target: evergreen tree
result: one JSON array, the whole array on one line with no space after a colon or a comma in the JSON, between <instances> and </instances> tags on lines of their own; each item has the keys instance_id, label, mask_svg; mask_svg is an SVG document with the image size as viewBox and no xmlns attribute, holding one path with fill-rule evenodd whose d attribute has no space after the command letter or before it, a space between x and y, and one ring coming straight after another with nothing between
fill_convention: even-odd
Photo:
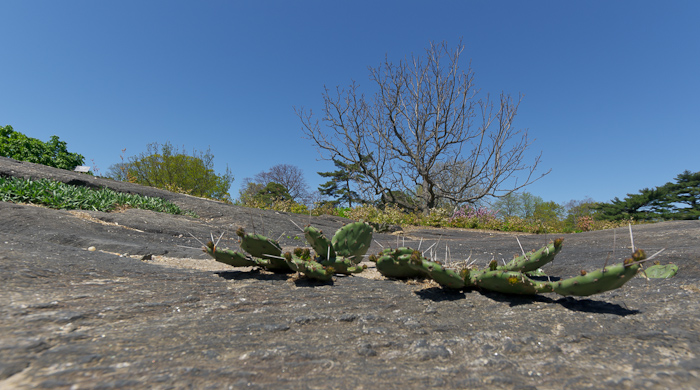
<instances>
[{"instance_id":1,"label":"evergreen tree","mask_svg":"<svg viewBox=\"0 0 700 390\"><path fill-rule=\"evenodd\" d=\"M700 218L700 172L693 173L687 170L675 177L675 183L670 182L652 189L646 188L640 190L638 194L627 194L626 198L621 200L617 197L609 203L600 203L595 207L598 211L596 218L607 220L620 220L632 218L636 220L648 221L653 220L672 220L687 219L694 220Z\"/></svg>"},{"instance_id":2,"label":"evergreen tree","mask_svg":"<svg viewBox=\"0 0 700 390\"><path fill-rule=\"evenodd\" d=\"M600 203L595 207L599 212L596 216L601 219L613 221L629 219L644 221L663 219L664 215L664 209L663 205L664 201L663 190L644 188L637 194L627 194L626 198L622 200L616 197L609 203Z\"/></svg>"},{"instance_id":3,"label":"evergreen tree","mask_svg":"<svg viewBox=\"0 0 700 390\"><path fill-rule=\"evenodd\" d=\"M695 220L700 218L700 172L693 173L687 170L675 177L676 183L668 183L664 186L668 192L668 202L670 205L671 219Z\"/></svg>"},{"instance_id":4,"label":"evergreen tree","mask_svg":"<svg viewBox=\"0 0 700 390\"><path fill-rule=\"evenodd\" d=\"M354 202L362 201L360 197L351 187L351 182L361 180L362 175L358 174L358 164L349 164L333 159L333 161L338 170L331 172L318 172L319 176L331 178L331 180L323 184L318 187L319 192L323 195L337 198L331 202L336 206L340 204L347 204L351 209Z\"/></svg>"}]
</instances>

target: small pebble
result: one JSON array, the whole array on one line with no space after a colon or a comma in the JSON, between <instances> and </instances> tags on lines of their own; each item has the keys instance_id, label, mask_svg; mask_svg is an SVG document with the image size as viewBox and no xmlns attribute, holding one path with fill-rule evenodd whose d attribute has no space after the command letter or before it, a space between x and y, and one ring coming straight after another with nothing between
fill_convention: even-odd
<instances>
[{"instance_id":1,"label":"small pebble","mask_svg":"<svg viewBox=\"0 0 700 390\"><path fill-rule=\"evenodd\" d=\"M92 251L90 252L96 251L96 248L94 246L90 246L88 249L88 251Z\"/></svg>"}]
</instances>

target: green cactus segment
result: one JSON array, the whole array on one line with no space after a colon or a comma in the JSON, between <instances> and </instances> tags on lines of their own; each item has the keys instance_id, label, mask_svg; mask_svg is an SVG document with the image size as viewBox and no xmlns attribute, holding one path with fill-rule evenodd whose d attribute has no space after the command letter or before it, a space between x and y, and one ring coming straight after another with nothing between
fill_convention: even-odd
<instances>
[{"instance_id":1,"label":"green cactus segment","mask_svg":"<svg viewBox=\"0 0 700 390\"><path fill-rule=\"evenodd\" d=\"M408 261L411 255L402 256L402 259L396 259L390 255L385 255L376 258L376 265L377 269L383 276L393 278L413 278L426 276L426 273L420 270L414 269L408 266Z\"/></svg>"},{"instance_id":2,"label":"green cactus segment","mask_svg":"<svg viewBox=\"0 0 700 390\"><path fill-rule=\"evenodd\" d=\"M415 254L411 256L408 265L413 269L427 273L431 278L441 285L449 288L460 289L466 287L465 279L460 274L453 270L445 268L439 263L424 259L421 255L420 257L417 251L413 253Z\"/></svg>"},{"instance_id":3,"label":"green cactus segment","mask_svg":"<svg viewBox=\"0 0 700 390\"><path fill-rule=\"evenodd\" d=\"M496 270L498 271L492 271L477 273L471 276L470 280L471 284L482 289L492 291L509 294L522 294L529 295L546 292L552 292L553 289L549 282L538 282L531 279L520 272Z\"/></svg>"},{"instance_id":4,"label":"green cactus segment","mask_svg":"<svg viewBox=\"0 0 700 390\"><path fill-rule=\"evenodd\" d=\"M311 226L306 226L304 230L305 238L309 244L317 254L317 255L323 259L331 259L337 256L329 239L325 237L322 231Z\"/></svg>"},{"instance_id":5,"label":"green cactus segment","mask_svg":"<svg viewBox=\"0 0 700 390\"><path fill-rule=\"evenodd\" d=\"M377 271L386 277L397 278L409 278L424 277L428 275L425 271L416 269L409 267L408 263L412 254L416 251L410 248L403 247L395 250L386 247L379 255L370 257L370 261L376 262ZM421 254L417 252L419 256Z\"/></svg>"},{"instance_id":6,"label":"green cactus segment","mask_svg":"<svg viewBox=\"0 0 700 390\"><path fill-rule=\"evenodd\" d=\"M646 256L643 250L637 250L631 258L627 259L622 263L609 266L590 272L581 271L581 275L556 282L551 282L554 292L563 295L587 296L619 288L636 275L640 268L639 261L643 260Z\"/></svg>"},{"instance_id":7,"label":"green cactus segment","mask_svg":"<svg viewBox=\"0 0 700 390\"><path fill-rule=\"evenodd\" d=\"M559 238L540 249L515 258L510 262L504 266L497 268L506 271L528 272L533 271L554 260L555 255L560 252L562 248L563 238Z\"/></svg>"},{"instance_id":8,"label":"green cactus segment","mask_svg":"<svg viewBox=\"0 0 700 390\"><path fill-rule=\"evenodd\" d=\"M252 258L242 253L227 249L222 249L216 248L212 242L208 242L206 247L202 247L204 251L217 261L229 265L236 267L256 266L257 264Z\"/></svg>"},{"instance_id":9,"label":"green cactus segment","mask_svg":"<svg viewBox=\"0 0 700 390\"><path fill-rule=\"evenodd\" d=\"M253 258L257 265L264 268L269 271L283 273L288 273L293 271L285 260L281 258Z\"/></svg>"},{"instance_id":10,"label":"green cactus segment","mask_svg":"<svg viewBox=\"0 0 700 390\"><path fill-rule=\"evenodd\" d=\"M541 269L537 269L537 270L526 272L524 272L525 275L529 277L536 277L543 276L547 276L547 274Z\"/></svg>"},{"instance_id":11,"label":"green cactus segment","mask_svg":"<svg viewBox=\"0 0 700 390\"><path fill-rule=\"evenodd\" d=\"M356 264L360 263L363 257L367 252L371 244L373 230L369 225L363 222L356 222L345 225L336 232L331 241L332 247L335 251L337 256L347 258Z\"/></svg>"},{"instance_id":12,"label":"green cactus segment","mask_svg":"<svg viewBox=\"0 0 700 390\"><path fill-rule=\"evenodd\" d=\"M342 274L352 274L359 273L365 270L368 267L365 265L356 265L355 263L348 259L337 257L335 258L322 260L319 262L322 266L327 267L332 267L335 271L335 273Z\"/></svg>"},{"instance_id":13,"label":"green cactus segment","mask_svg":"<svg viewBox=\"0 0 700 390\"><path fill-rule=\"evenodd\" d=\"M295 271L300 272L312 279L324 281L331 280L335 271L333 267L325 267L319 263L313 260L309 260L301 258L288 252L284 256L285 261L288 265L289 268Z\"/></svg>"},{"instance_id":14,"label":"green cactus segment","mask_svg":"<svg viewBox=\"0 0 700 390\"><path fill-rule=\"evenodd\" d=\"M669 264L663 265L657 264L644 269L644 274L649 278L656 279L660 279L669 278L675 276L678 270L678 266L674 264Z\"/></svg>"},{"instance_id":15,"label":"green cactus segment","mask_svg":"<svg viewBox=\"0 0 700 390\"><path fill-rule=\"evenodd\" d=\"M241 247L244 251L257 258L268 259L273 259L282 255L282 247L274 240L259 234L252 234L246 233L241 227L236 233L241 239Z\"/></svg>"}]
</instances>

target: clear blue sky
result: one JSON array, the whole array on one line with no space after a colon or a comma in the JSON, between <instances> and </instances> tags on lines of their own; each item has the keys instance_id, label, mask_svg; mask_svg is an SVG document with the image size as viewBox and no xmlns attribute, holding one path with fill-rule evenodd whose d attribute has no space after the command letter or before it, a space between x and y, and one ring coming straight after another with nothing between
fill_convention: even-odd
<instances>
[{"instance_id":1,"label":"clear blue sky","mask_svg":"<svg viewBox=\"0 0 700 390\"><path fill-rule=\"evenodd\" d=\"M41 1L7 0L0 2L0 124L45 141L55 134L68 143L68 150L80 153L102 173L119 160L123 148L126 157L144 152L148 143L169 141L190 151L211 149L219 173L228 165L236 178L230 192L235 198L242 180L281 162L300 166L313 190L324 181L316 172L334 170L331 162L321 161L311 141L302 138L301 123L292 108L302 106L321 111L323 86L348 85L353 79L369 87L367 66L378 66L386 55L394 62L424 50L430 41L447 41L452 47L463 37L465 68L471 59L476 85L483 92L525 94L514 126L528 129L533 142L530 158L542 151L541 173L551 168L553 172L527 189L545 200L560 202L588 197L600 202L666 183L685 170L700 171L700 1L380 1L92 1Z\"/></svg>"}]
</instances>

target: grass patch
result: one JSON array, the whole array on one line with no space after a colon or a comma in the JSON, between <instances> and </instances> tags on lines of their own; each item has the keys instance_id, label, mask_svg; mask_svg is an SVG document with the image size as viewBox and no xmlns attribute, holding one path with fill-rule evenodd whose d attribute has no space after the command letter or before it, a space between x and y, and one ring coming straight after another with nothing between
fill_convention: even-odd
<instances>
[{"instance_id":1,"label":"grass patch","mask_svg":"<svg viewBox=\"0 0 700 390\"><path fill-rule=\"evenodd\" d=\"M121 193L104 188L96 190L85 187L74 186L46 179L35 180L13 177L0 177L0 201L18 203L28 203L42 205L50 208L72 210L76 209L109 212L121 208L134 208L155 211L178 215L182 214L197 217L196 213L181 210L177 205L163 199L131 194Z\"/></svg>"}]
</instances>

